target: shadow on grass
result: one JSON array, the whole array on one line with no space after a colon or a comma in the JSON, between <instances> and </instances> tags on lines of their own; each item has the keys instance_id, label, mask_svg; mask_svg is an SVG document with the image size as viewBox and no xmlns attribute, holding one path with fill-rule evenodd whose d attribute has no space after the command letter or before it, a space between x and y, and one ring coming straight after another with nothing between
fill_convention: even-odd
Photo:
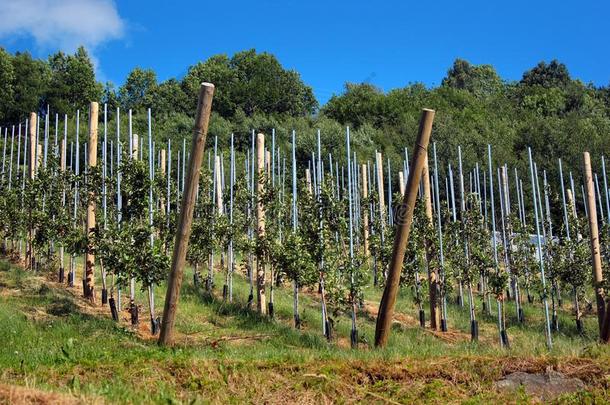
<instances>
[{"instance_id":1,"label":"shadow on grass","mask_svg":"<svg viewBox=\"0 0 610 405\"><path fill-rule=\"evenodd\" d=\"M0 260L0 272L7 272L11 271L14 267L9 264L6 260L6 258L2 258L2 260Z\"/></svg>"},{"instance_id":2,"label":"shadow on grass","mask_svg":"<svg viewBox=\"0 0 610 405\"><path fill-rule=\"evenodd\" d=\"M28 285L27 282L28 273L23 269L16 267L12 267L13 273L11 283L15 285L23 284L17 305L22 306L22 310L26 312L33 310L42 311L53 317L62 318L62 322L66 322L74 324L85 323L95 328L99 327L120 329L116 323L109 319L85 312L79 307L76 301L78 298L69 291L61 288L53 288L46 284L41 284L35 287ZM48 319L41 321L43 325L47 323Z\"/></svg>"},{"instance_id":3,"label":"shadow on grass","mask_svg":"<svg viewBox=\"0 0 610 405\"><path fill-rule=\"evenodd\" d=\"M191 284L187 284L183 288L184 295L196 299L196 302L205 306L211 311L213 315L225 318L231 317L231 328L241 330L261 333L266 332L273 335L274 343L280 342L288 346L296 346L304 348L319 349L329 348L328 344L324 338L310 332L297 330L290 326L279 322L259 313L252 308L248 308L247 302L236 300L233 302L229 302ZM253 308L256 303L252 303Z\"/></svg>"},{"instance_id":4,"label":"shadow on grass","mask_svg":"<svg viewBox=\"0 0 610 405\"><path fill-rule=\"evenodd\" d=\"M583 330L579 330L577 327L575 318L572 316L568 316L564 313L560 313L557 322L558 330L554 329L552 324L551 326L553 335L560 335L572 339L581 339L588 340L595 337L591 336L590 332L586 327L585 316L582 317L583 325ZM533 320L532 319L531 309L526 312L524 322L520 323L516 315L513 310L506 316L507 324L524 332L533 333L544 333L546 327L545 324L544 315L541 322L539 319ZM540 309L541 312L543 308L534 308L536 309Z\"/></svg>"},{"instance_id":5,"label":"shadow on grass","mask_svg":"<svg viewBox=\"0 0 610 405\"><path fill-rule=\"evenodd\" d=\"M0 280L0 287L7 288L13 288L22 289L26 287L25 281L28 276L27 272L19 266L14 265L7 261L6 258L0 259L0 273L2 273Z\"/></svg>"}]
</instances>

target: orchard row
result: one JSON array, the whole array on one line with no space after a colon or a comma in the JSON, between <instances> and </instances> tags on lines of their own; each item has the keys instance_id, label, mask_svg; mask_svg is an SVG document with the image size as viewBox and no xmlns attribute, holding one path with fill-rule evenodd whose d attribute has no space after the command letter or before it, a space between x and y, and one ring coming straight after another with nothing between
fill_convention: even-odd
<instances>
[{"instance_id":1,"label":"orchard row","mask_svg":"<svg viewBox=\"0 0 610 405\"><path fill-rule=\"evenodd\" d=\"M419 145L413 156L426 152L418 182L412 170L419 168L405 147L402 167L393 168L379 151L373 156L359 156L351 150L349 127L345 132L346 156L337 157L321 149L321 132L305 168L296 161L296 133L289 134L291 146L287 151L276 145L276 134L251 134L246 150L236 150L233 134L228 149L207 150L207 164L198 172L186 258L194 270L193 284L212 295L221 271L223 300L234 301L233 277L245 277L251 287L247 303L261 313L274 317L274 289L292 286L294 326L300 328L299 292L316 291L320 301L321 331L329 340L333 338L333 318L345 312L351 318L351 345L358 346L358 314L365 301L365 286L385 287L408 207L408 193L417 194L410 234L401 265L400 286L412 289L421 326L448 331L447 306L454 303L470 314L471 340L479 339L477 316L482 312L497 319L499 344L508 347L506 302L514 301L516 322L525 323L523 305L536 305L544 313L546 342L550 349L554 332L559 331L558 308L571 304L577 328L582 331L582 307L595 295L602 339L608 341L608 324L601 267L608 264L610 244L610 202L604 157L600 157L600 176L592 173L588 152L584 154L584 184L576 184L572 173L564 173L559 160L559 178L552 179L529 158L529 172L521 173L505 165L493 166L491 146L483 162L463 162L459 146L453 161L438 162L435 143L429 151ZM181 236L181 208L195 164L186 144L154 143L152 111L147 111L147 134L139 136L132 130L132 111L98 111L98 103L90 103L88 135L80 134L80 111L73 118L31 113L28 120L3 129L0 219L4 252L34 271L55 271L59 281L73 288L80 277L84 296L95 304L101 286L101 305L108 305L115 321L124 307L129 309L132 324L139 323L136 286L147 293L151 333L159 333L160 319L155 313L154 287L167 281L176 238ZM585 212L577 212L576 196L581 196ZM68 120L75 120L74 133L68 134ZM107 125L111 114L117 128ZM127 119L127 134L120 130Z\"/></svg>"}]
</instances>

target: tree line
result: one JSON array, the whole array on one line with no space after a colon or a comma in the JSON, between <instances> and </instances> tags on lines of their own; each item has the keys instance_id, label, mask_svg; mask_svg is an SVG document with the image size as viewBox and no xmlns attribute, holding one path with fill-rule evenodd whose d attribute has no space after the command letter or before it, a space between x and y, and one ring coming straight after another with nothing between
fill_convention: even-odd
<instances>
[{"instance_id":1,"label":"tree line","mask_svg":"<svg viewBox=\"0 0 610 405\"><path fill-rule=\"evenodd\" d=\"M354 151L368 155L380 150L399 168L405 146L413 143L421 107L429 107L438 111L433 133L441 160L446 161L460 144L466 159L472 161L484 159L486 145L491 144L497 152L494 158L497 163L526 169L526 149L531 146L535 157L551 176L557 176L556 160L561 155L568 170L580 174L579 160L583 147L605 155L610 149L610 142L605 135L610 132L610 88L593 86L571 77L566 65L557 61L541 62L525 72L519 81L503 80L491 65L475 65L459 58L454 62L438 87L429 87L417 82L385 92L369 83L346 83L343 93L334 95L325 105L320 106L311 87L304 83L298 72L284 68L274 55L252 49L229 55L215 55L188 68L184 77L159 81L154 70L135 67L121 86L96 81L94 65L82 46L73 55L57 52L45 60L33 58L28 52L9 53L0 48L0 125L5 126L23 120L30 111L44 112L49 104L51 112L73 116L76 109L85 109L90 100L100 100L111 109L133 109L136 123L145 121L146 109L151 108L155 117L157 142L180 141L190 132L199 84L204 81L215 83L217 89L210 126L210 140L217 136L221 146L227 147L231 133L235 133L236 149L245 151L251 130L268 133L275 129L280 146L288 147L292 130L300 134L296 157L301 166L308 160L315 145L315 133L318 128L323 133L322 146L337 156L345 156L343 137L345 126L351 126Z\"/></svg>"}]
</instances>

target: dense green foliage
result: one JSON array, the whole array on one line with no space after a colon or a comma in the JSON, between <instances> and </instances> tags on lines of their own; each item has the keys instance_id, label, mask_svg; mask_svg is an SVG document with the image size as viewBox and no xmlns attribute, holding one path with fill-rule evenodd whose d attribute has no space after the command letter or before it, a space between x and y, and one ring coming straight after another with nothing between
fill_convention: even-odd
<instances>
[{"instance_id":1,"label":"dense green foliage","mask_svg":"<svg viewBox=\"0 0 610 405\"><path fill-rule=\"evenodd\" d=\"M410 146L415 135L420 108L427 107L437 109L433 138L437 141L441 161L455 157L457 146L462 144L466 161L474 161L484 156L487 143L492 145L496 161L525 169L527 145L532 147L535 159L541 162L540 167L546 169L552 178L557 178L557 158L562 157L576 174L579 170L580 155L585 148L600 153L608 153L610 146L606 135L610 128L610 113L607 89L594 87L570 78L566 66L555 61L548 64L542 63L524 74L522 81L511 83L502 81L490 65L474 66L462 60L457 60L439 87L428 89L419 83L385 93L368 84L348 84L344 94L332 98L321 110L322 114L344 124L366 129L371 135L371 141L378 147L395 154L401 154L403 146Z\"/></svg>"},{"instance_id":2,"label":"dense green foliage","mask_svg":"<svg viewBox=\"0 0 610 405\"><path fill-rule=\"evenodd\" d=\"M531 146L541 169L546 169L551 178L557 178L556 159L561 155L568 170L579 173L579 160L583 147L604 154L610 153L610 142L605 134L610 133L610 88L599 88L572 78L566 66L558 61L542 62L526 72L518 83L502 80L491 65L474 65L457 58L439 87L429 88L418 82L385 93L371 84L347 83L342 94L335 95L320 109L311 88L304 83L297 72L284 69L274 55L248 50L230 56L216 55L189 67L184 77L159 82L153 70L136 67L118 89L111 83L101 84L96 81L93 66L85 50L81 47L74 55L54 54L46 60L33 59L28 53L11 54L0 50L0 124L8 125L24 119L29 111L43 111L49 103L53 113L74 115L76 108L84 109L91 100L106 102L111 113L117 107L134 110L134 125L143 120L146 108L152 108L155 121L157 142L164 143L169 138L179 142L190 130L201 81L213 82L216 86L210 134L219 136L219 146L227 146L230 133L234 133L238 150L245 150L251 129L267 133L275 127L279 146L287 147L292 129L298 132L297 158L302 164L308 159L315 143L315 129L321 129L323 148L339 158L344 157L343 126L351 126L353 149L360 154L370 155L377 148L398 165L404 152L403 148L412 144L422 107L437 109L434 131L441 162L454 158L457 146L462 145L466 162L482 157L488 142L493 146L495 161L525 170L526 147Z\"/></svg>"},{"instance_id":3,"label":"dense green foliage","mask_svg":"<svg viewBox=\"0 0 610 405\"><path fill-rule=\"evenodd\" d=\"M100 99L102 95L102 85L96 81L93 63L84 48L80 46L74 55L67 55L60 51L52 55L46 60L36 60L28 52L18 53L12 55L0 48L0 84L3 96L0 105L0 120L3 124L16 122L24 119L30 111L43 111L47 104L51 105L54 112L61 114L74 114L76 109L85 107L89 101Z\"/></svg>"}]
</instances>

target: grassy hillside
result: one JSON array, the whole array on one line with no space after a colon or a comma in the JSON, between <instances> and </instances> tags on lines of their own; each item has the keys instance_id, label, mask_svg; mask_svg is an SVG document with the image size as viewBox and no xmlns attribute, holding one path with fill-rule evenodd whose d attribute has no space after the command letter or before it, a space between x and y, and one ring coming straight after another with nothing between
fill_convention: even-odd
<instances>
[{"instance_id":1,"label":"grassy hillside","mask_svg":"<svg viewBox=\"0 0 610 405\"><path fill-rule=\"evenodd\" d=\"M187 274L179 307L176 347L169 349L159 348L148 332L148 322L143 322L137 330L128 325L128 314L122 311L119 325L112 321L107 307L94 308L81 299L78 289L69 289L53 281L49 275L33 274L7 262L0 264L0 404L28 400L39 403L99 402L166 403L246 402L299 403L345 402L454 403L520 402L537 399L527 396L523 390L516 393L496 391L493 382L514 371L544 372L548 367L585 382L587 390L563 395L557 402L607 402L610 382L610 350L595 343L595 321L591 315L586 317L584 337L577 334L567 307L560 313L561 333L555 334L555 348L550 352L545 349L541 309L528 306L526 326L509 326L511 349L500 349L493 318L480 317L481 342L469 343L467 311L451 306L449 333L422 330L414 316L417 312L409 291L403 291L398 301L395 327L387 349L375 350L372 345L376 309L380 291L371 289L358 319L362 342L358 350L349 349L349 318L339 315L335 340L329 343L321 336L318 299L316 293L306 293L302 298L304 330L296 331L291 326L292 299L289 288L276 290L276 321L265 320L244 308L249 286L241 276L235 279L235 304L230 304L192 288L192 273ZM158 290L157 310L162 311L164 286Z\"/></svg>"}]
</instances>

